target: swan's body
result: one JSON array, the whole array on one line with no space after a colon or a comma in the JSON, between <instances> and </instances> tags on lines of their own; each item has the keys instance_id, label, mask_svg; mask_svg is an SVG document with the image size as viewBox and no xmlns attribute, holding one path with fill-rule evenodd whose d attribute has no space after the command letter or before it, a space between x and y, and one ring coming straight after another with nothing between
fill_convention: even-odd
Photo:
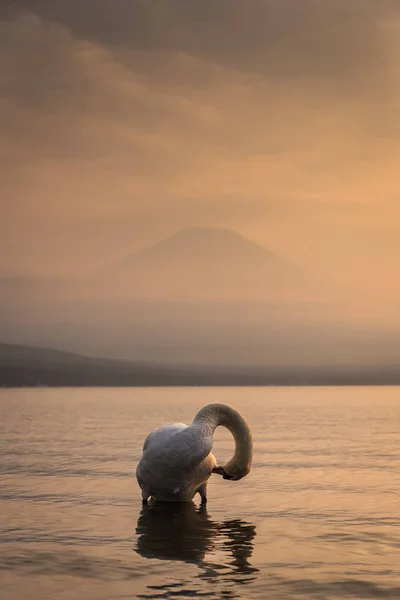
<instances>
[{"instance_id":1,"label":"swan's body","mask_svg":"<svg viewBox=\"0 0 400 600\"><path fill-rule=\"evenodd\" d=\"M143 454L136 471L137 480L142 490L143 503L147 503L149 497L164 502L184 502L192 500L196 493L200 494L203 503L207 501L206 489L207 481L213 472L220 474L226 479L239 480L250 472L252 457L252 439L250 430L245 420L237 410L225 404L209 404L199 411L190 426L180 423L166 425L150 433L144 443ZM217 426L224 426L230 430L235 440L235 455L224 467L218 467L214 456L211 452L214 432Z\"/></svg>"}]
</instances>

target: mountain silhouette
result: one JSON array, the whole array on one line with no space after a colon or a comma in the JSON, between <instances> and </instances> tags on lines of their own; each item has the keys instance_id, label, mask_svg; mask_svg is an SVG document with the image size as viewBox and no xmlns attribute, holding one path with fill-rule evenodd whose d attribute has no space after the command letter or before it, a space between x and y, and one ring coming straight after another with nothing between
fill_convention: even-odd
<instances>
[{"instance_id":1,"label":"mountain silhouette","mask_svg":"<svg viewBox=\"0 0 400 600\"><path fill-rule=\"evenodd\" d=\"M121 261L119 266L133 266L140 263L149 266L153 264L158 266L160 261L174 261L185 262L189 261L206 262L211 259L227 263L232 260L247 261L256 261L275 260L281 262L276 256L261 246L247 239L237 232L228 229L208 228L190 228L179 231L173 235Z\"/></svg>"},{"instance_id":2,"label":"mountain silhouette","mask_svg":"<svg viewBox=\"0 0 400 600\"><path fill-rule=\"evenodd\" d=\"M307 298L307 284L304 277L291 265L271 252L234 231L228 229L206 228L191 228L182 230L162 241L137 253L124 258L107 269L108 284L115 289L116 293L147 300L212 301L241 300L270 300L279 301L286 300L295 293Z\"/></svg>"}]
</instances>

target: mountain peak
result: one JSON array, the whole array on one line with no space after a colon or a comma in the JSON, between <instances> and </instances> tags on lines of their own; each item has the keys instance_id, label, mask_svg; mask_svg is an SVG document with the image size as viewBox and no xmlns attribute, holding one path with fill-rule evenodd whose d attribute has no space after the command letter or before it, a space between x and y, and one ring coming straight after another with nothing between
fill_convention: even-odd
<instances>
[{"instance_id":1,"label":"mountain peak","mask_svg":"<svg viewBox=\"0 0 400 600\"><path fill-rule=\"evenodd\" d=\"M180 230L169 237L147 248L132 256L127 260L144 260L153 256L161 257L165 260L172 259L186 262L192 260L205 260L209 259L225 261L232 260L264 260L268 258L279 260L274 255L261 246L249 240L236 231L224 228L208 228L194 227Z\"/></svg>"},{"instance_id":2,"label":"mountain peak","mask_svg":"<svg viewBox=\"0 0 400 600\"><path fill-rule=\"evenodd\" d=\"M247 239L239 233L233 230L227 228L209 227L190 227L179 230L167 238L168 239L179 237L207 237L234 238Z\"/></svg>"}]
</instances>

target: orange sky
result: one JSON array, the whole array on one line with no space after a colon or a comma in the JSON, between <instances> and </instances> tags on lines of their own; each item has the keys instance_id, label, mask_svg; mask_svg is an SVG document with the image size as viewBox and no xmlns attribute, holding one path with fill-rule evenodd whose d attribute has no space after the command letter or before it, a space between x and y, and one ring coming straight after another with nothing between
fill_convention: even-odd
<instances>
[{"instance_id":1,"label":"orange sky","mask_svg":"<svg viewBox=\"0 0 400 600\"><path fill-rule=\"evenodd\" d=\"M135 0L53 0L25 0L0 8L0 150L1 162L0 274L82 274L188 226L230 227L299 265L358 291L387 300L400 299L400 180L397 173L400 156L400 4L395 0L218 0Z\"/></svg>"}]
</instances>

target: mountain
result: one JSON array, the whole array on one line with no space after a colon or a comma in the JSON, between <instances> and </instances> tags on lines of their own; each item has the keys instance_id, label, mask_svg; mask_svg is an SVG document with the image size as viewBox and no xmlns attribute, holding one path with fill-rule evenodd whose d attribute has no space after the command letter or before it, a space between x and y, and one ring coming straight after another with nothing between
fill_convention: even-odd
<instances>
[{"instance_id":1,"label":"mountain","mask_svg":"<svg viewBox=\"0 0 400 600\"><path fill-rule=\"evenodd\" d=\"M168 238L142 251L127 257L109 267L104 275L107 279L107 284L118 294L148 300L165 301L169 300L190 301L223 301L232 300L245 301L252 300L283 301L297 299L304 301L310 298L309 281L292 266L279 257L234 231L226 229L206 228L192 228L182 230Z\"/></svg>"},{"instance_id":2,"label":"mountain","mask_svg":"<svg viewBox=\"0 0 400 600\"><path fill-rule=\"evenodd\" d=\"M69 352L47 348L15 344L0 343L0 385L4 387L37 386L95 386L110 385L114 386L157 385L168 385L171 380L179 375L179 369L152 364L86 356Z\"/></svg>"},{"instance_id":3,"label":"mountain","mask_svg":"<svg viewBox=\"0 0 400 600\"><path fill-rule=\"evenodd\" d=\"M247 239L237 232L228 229L210 228L190 228L182 230L152 246L126 258L119 263L120 267L134 266L138 264L149 266L158 265L160 261L193 261L197 264L204 262L208 262L210 258L226 263L235 260L242 262L254 261L258 262L269 261L283 262L273 254L257 244Z\"/></svg>"}]
</instances>

